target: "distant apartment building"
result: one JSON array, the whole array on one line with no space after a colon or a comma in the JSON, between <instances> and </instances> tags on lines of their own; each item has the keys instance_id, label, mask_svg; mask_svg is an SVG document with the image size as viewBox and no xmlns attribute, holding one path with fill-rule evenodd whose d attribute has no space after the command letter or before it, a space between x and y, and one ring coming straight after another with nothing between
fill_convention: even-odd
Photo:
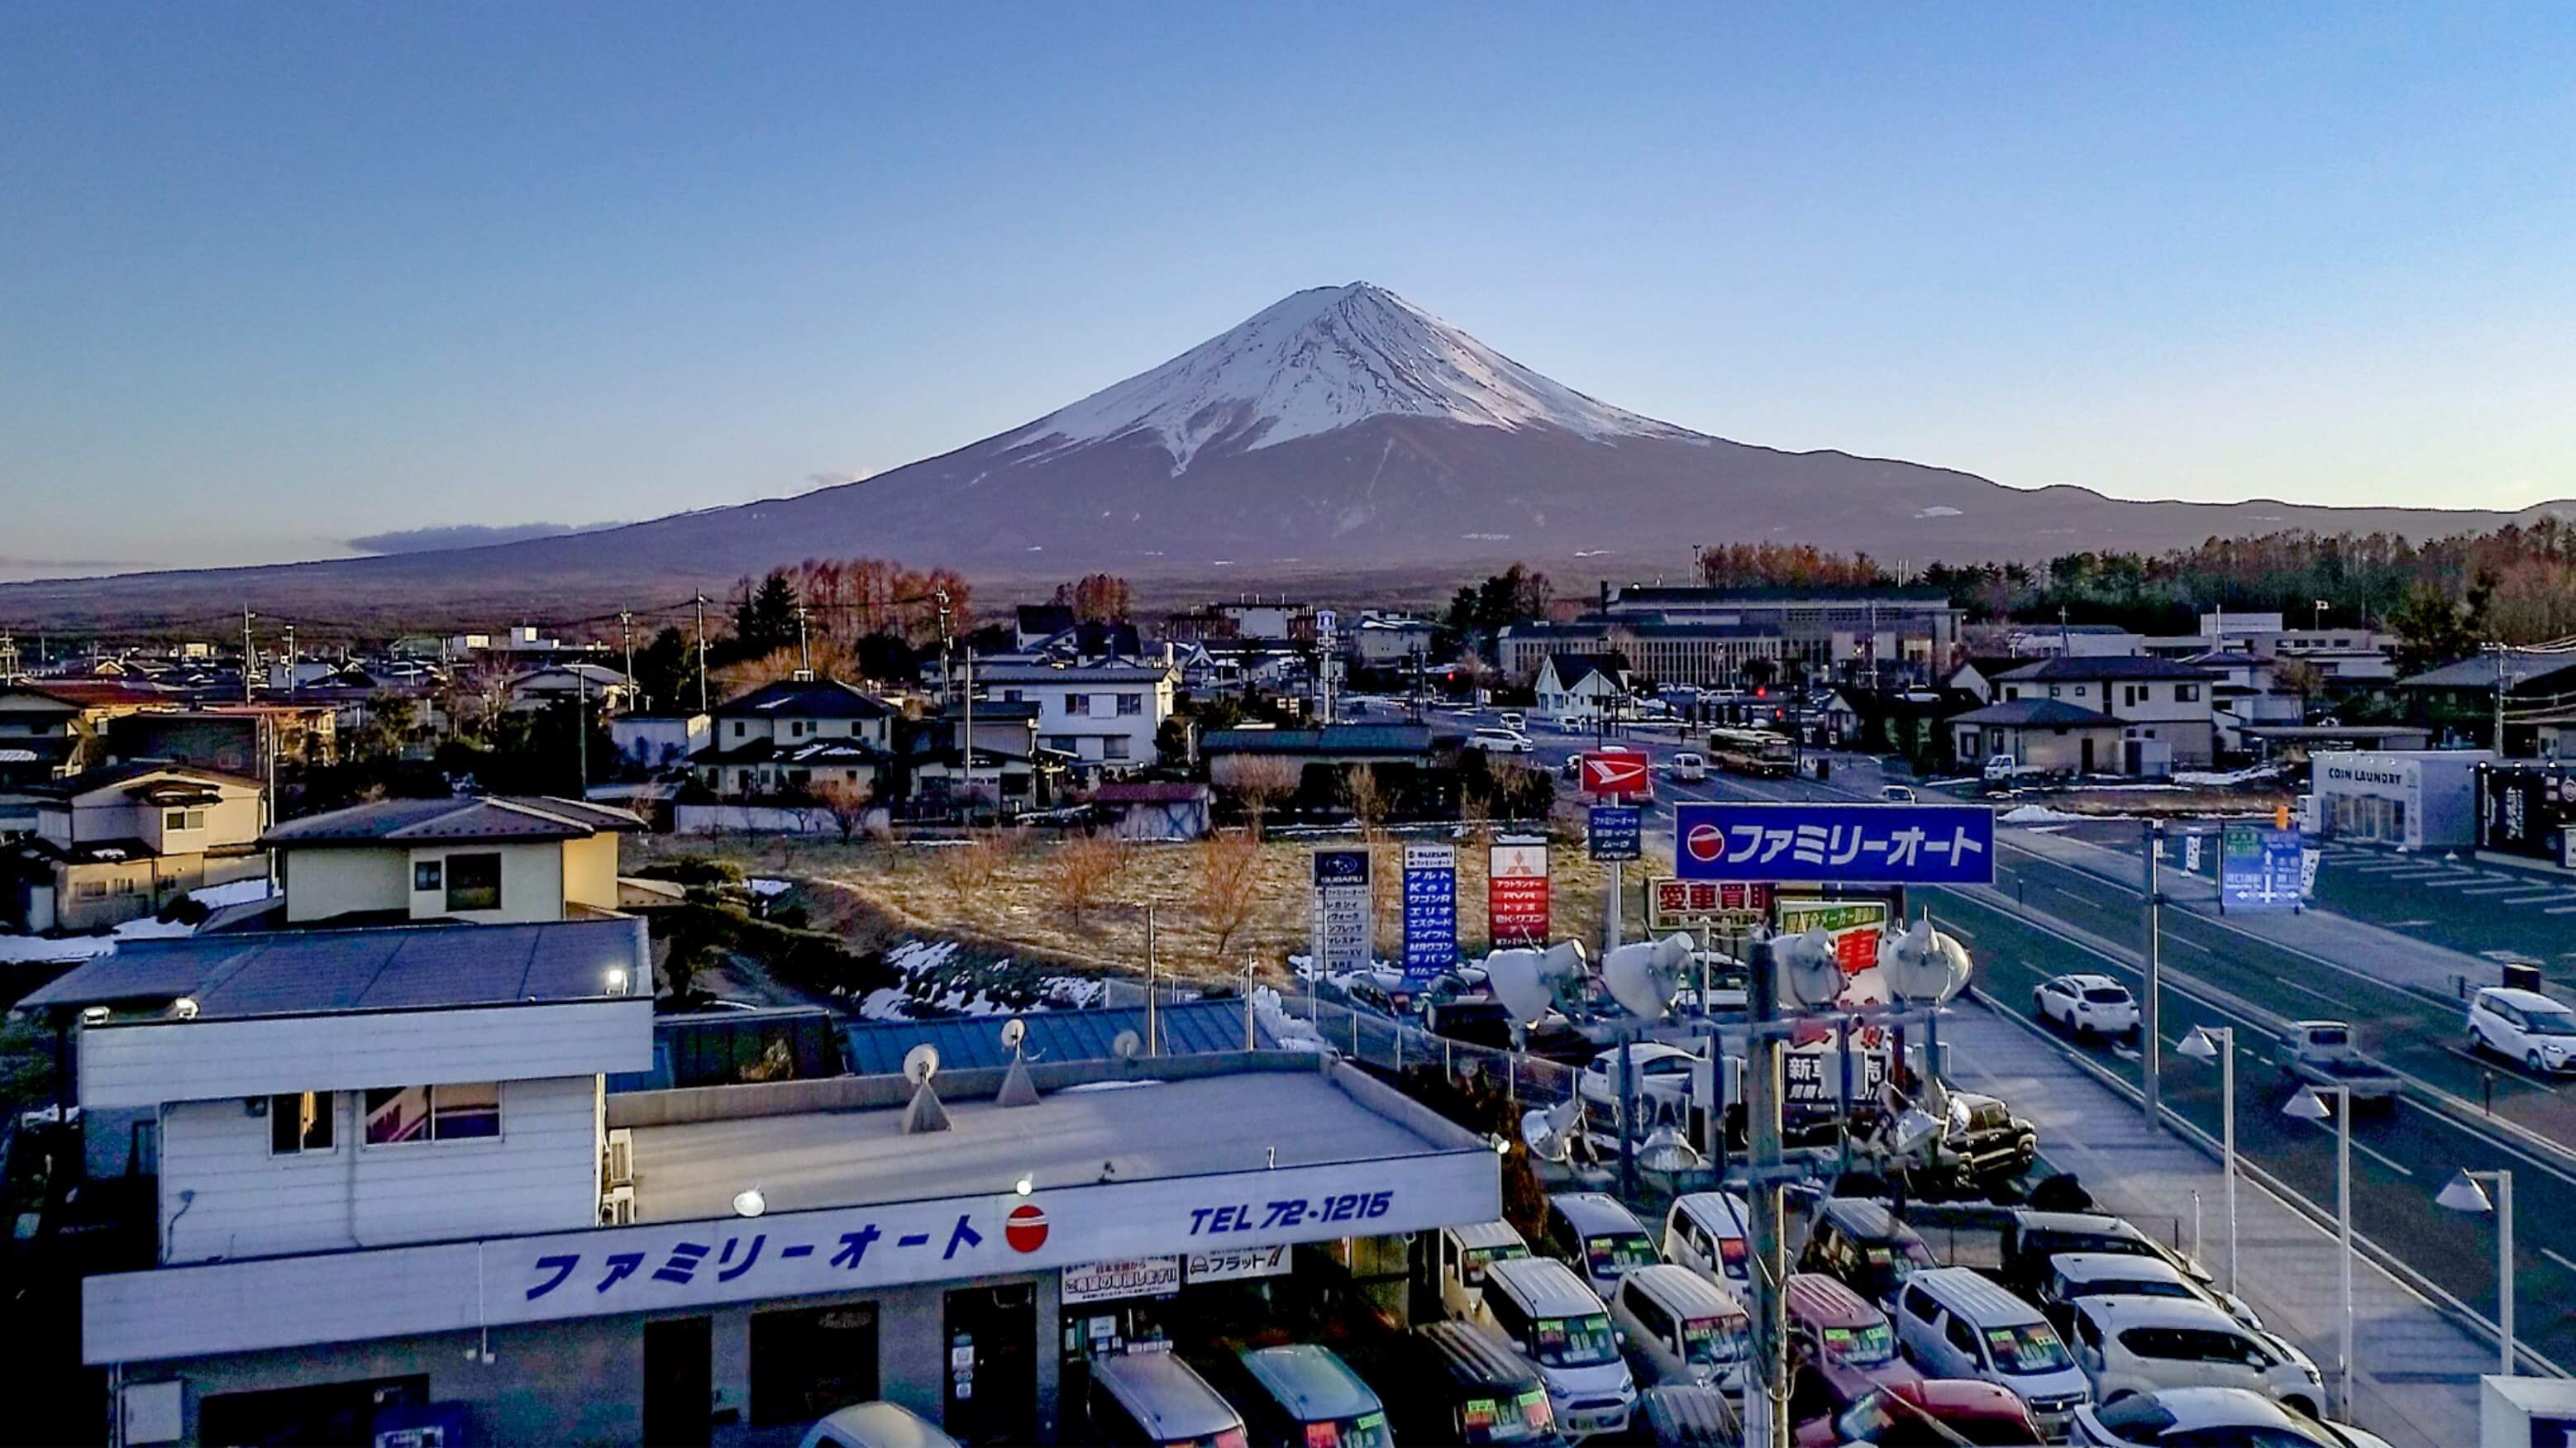
<instances>
[{"instance_id":1,"label":"distant apartment building","mask_svg":"<svg viewBox=\"0 0 2576 1448\"><path fill-rule=\"evenodd\" d=\"M1657 585L1615 585L1602 584L1597 613L1612 619L1766 627L1778 630L1791 657L1828 665L1912 666L1919 673L1948 668L1961 637L1962 613L1942 590L1896 586L1846 589L1733 588Z\"/></svg>"}]
</instances>

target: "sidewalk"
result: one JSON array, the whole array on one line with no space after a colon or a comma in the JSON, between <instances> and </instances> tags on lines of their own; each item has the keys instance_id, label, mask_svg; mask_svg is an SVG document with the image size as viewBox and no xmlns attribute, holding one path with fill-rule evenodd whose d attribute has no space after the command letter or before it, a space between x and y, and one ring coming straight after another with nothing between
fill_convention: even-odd
<instances>
[{"instance_id":1,"label":"sidewalk","mask_svg":"<svg viewBox=\"0 0 2576 1448\"><path fill-rule=\"evenodd\" d=\"M2220 1164L2176 1135L2151 1133L2137 1105L2076 1064L2060 1047L2011 1019L1966 1002L1942 1024L1955 1084L2000 1096L2035 1122L2047 1162L2077 1175L2106 1209L2133 1218L2159 1237L2164 1221L2180 1220L2188 1237L2195 1189L2200 1195L2204 1262L2227 1283L2225 1189ZM2496 1349L2364 1257L2355 1267L2354 1422L2404 1448L2457 1448L2479 1441L2479 1376L2496 1368ZM2239 1179L2239 1291L2277 1332L2311 1354L2334 1391L2340 1303L2338 1244L2332 1233L2249 1179Z\"/></svg>"}]
</instances>

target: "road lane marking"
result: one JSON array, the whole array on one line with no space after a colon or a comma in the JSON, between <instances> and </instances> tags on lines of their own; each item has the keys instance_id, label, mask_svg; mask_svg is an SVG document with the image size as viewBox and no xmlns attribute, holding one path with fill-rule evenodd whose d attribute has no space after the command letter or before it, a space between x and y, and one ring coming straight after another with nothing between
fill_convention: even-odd
<instances>
[{"instance_id":1,"label":"road lane marking","mask_svg":"<svg viewBox=\"0 0 2576 1448\"><path fill-rule=\"evenodd\" d=\"M2541 1247L2536 1249L2545 1257L2562 1267L2572 1272L2576 1272L2576 1262L2548 1247Z\"/></svg>"},{"instance_id":2,"label":"road lane marking","mask_svg":"<svg viewBox=\"0 0 2576 1448\"><path fill-rule=\"evenodd\" d=\"M2492 902L2499 905L2518 906L2546 903L2564 898L2554 891L2546 891L2538 893L2500 896Z\"/></svg>"},{"instance_id":3,"label":"road lane marking","mask_svg":"<svg viewBox=\"0 0 2576 1448\"><path fill-rule=\"evenodd\" d=\"M2461 894L2472 896L2495 896L2525 892L2529 889L2527 885L2517 882L2513 883L2477 885L2461 887Z\"/></svg>"},{"instance_id":4,"label":"road lane marking","mask_svg":"<svg viewBox=\"0 0 2576 1448\"><path fill-rule=\"evenodd\" d=\"M2568 905L2544 909L2542 913L2554 916L2576 913L2576 902Z\"/></svg>"},{"instance_id":5,"label":"road lane marking","mask_svg":"<svg viewBox=\"0 0 2576 1448\"><path fill-rule=\"evenodd\" d=\"M2162 936L2166 943L2182 945L2206 954L2216 955L2215 949L2177 934L2166 934Z\"/></svg>"},{"instance_id":6,"label":"road lane marking","mask_svg":"<svg viewBox=\"0 0 2576 1448\"><path fill-rule=\"evenodd\" d=\"M2412 1178L2415 1174L2413 1170L2355 1137L2350 1144L2354 1151L2365 1155L2408 1178ZM2327 1121L2315 1121L2310 1124L2330 1139L2339 1135L2337 1126Z\"/></svg>"}]
</instances>

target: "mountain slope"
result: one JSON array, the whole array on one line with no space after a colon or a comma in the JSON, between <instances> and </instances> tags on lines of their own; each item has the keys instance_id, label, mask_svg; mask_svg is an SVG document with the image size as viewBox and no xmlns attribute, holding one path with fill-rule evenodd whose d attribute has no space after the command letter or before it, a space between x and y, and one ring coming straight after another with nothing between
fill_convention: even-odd
<instances>
[{"instance_id":1,"label":"mountain slope","mask_svg":"<svg viewBox=\"0 0 2576 1448\"><path fill-rule=\"evenodd\" d=\"M1524 367L1391 292L1359 283L1297 293L1165 363L1025 425L861 482L579 535L397 557L0 586L0 617L32 621L187 615L256 604L347 609L350 602L542 611L673 596L808 557L866 555L953 567L985 581L1050 580L1101 568L1198 588L1357 575L1435 579L1507 559L1526 559L1571 580L1680 574L1697 544L1778 539L1917 561L2045 556L2089 548L2154 550L2284 529L2436 536L2554 512L2576 519L2576 503L2498 512L2120 501L2069 485L2022 491L1959 471L1833 452L1788 453L1701 434L1615 408Z\"/></svg>"}]
</instances>

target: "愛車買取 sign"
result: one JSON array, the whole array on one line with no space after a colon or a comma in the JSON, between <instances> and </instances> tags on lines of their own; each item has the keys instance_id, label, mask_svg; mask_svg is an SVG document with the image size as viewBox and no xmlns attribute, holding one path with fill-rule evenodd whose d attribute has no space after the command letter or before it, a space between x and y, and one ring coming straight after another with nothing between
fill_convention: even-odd
<instances>
[{"instance_id":1,"label":"\u611b\u8eca\u8cb7\u53d6 sign","mask_svg":"<svg viewBox=\"0 0 2576 1448\"><path fill-rule=\"evenodd\" d=\"M1176 1295L1182 1283L1182 1259L1176 1255L1105 1261L1068 1266L1062 1270L1061 1301L1069 1304Z\"/></svg>"}]
</instances>

